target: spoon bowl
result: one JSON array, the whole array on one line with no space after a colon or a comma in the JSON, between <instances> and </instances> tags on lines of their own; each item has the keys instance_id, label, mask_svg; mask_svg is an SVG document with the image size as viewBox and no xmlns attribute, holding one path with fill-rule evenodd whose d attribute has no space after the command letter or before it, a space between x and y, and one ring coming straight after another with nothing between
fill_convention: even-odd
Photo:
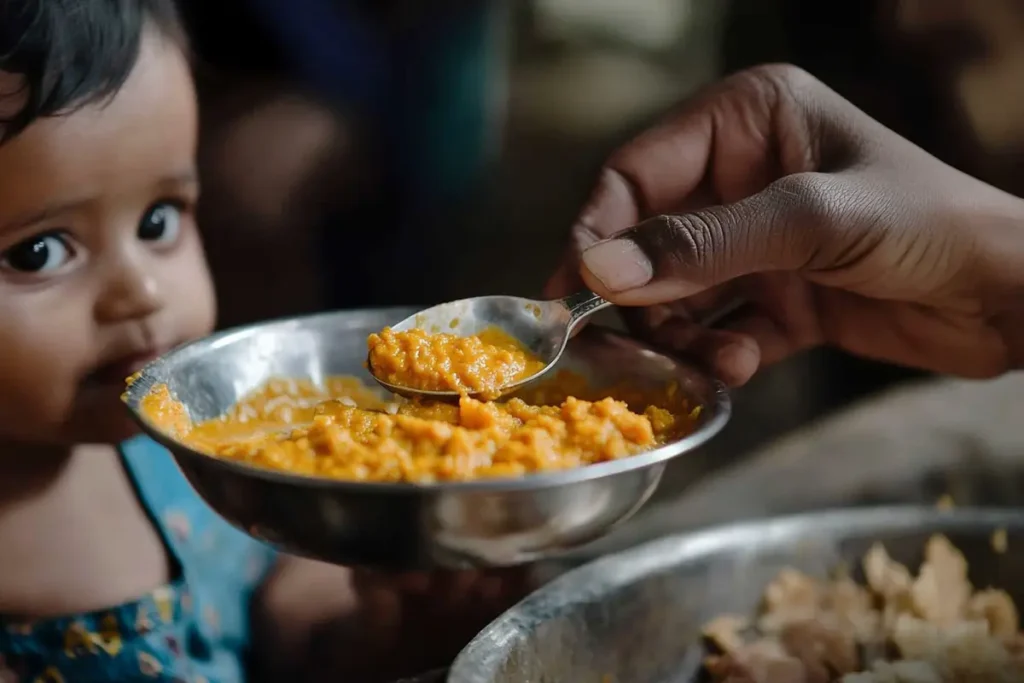
<instances>
[{"instance_id":1,"label":"spoon bowl","mask_svg":"<svg viewBox=\"0 0 1024 683\"><path fill-rule=\"evenodd\" d=\"M502 393L510 393L544 376L561 357L573 332L582 320L594 313L613 304L591 291L582 291L564 298L553 300L535 300L511 296L481 296L440 304L414 314L391 327L396 333L419 329L431 334L446 333L461 336L471 336L489 329L498 328L520 343L525 350L544 363L544 368L530 376L503 387ZM367 358L367 366L375 381L390 392L406 397L450 402L459 400L460 394L455 391L429 391L390 383L378 377Z\"/></svg>"}]
</instances>

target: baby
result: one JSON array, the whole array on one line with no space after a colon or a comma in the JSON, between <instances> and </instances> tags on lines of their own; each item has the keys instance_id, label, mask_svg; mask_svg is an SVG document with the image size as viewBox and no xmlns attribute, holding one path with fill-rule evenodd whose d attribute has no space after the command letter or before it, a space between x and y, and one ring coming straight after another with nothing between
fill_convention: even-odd
<instances>
[{"instance_id":1,"label":"baby","mask_svg":"<svg viewBox=\"0 0 1024 683\"><path fill-rule=\"evenodd\" d=\"M343 633L368 635L350 621L370 617L388 626L375 642L393 646L408 622L409 596L422 595L433 583L371 580L360 593L346 570L280 556L227 525L198 500L164 451L135 432L119 400L126 377L152 358L181 343L210 333L214 323L214 297L195 220L197 111L185 43L171 0L6 0L0 6L0 676L2 682L144 681L235 682L261 673L269 680L297 680L314 631L349 616L349 628L319 639L330 644L330 659L345 661ZM359 652L352 652L345 665L356 671Z\"/></svg>"}]
</instances>

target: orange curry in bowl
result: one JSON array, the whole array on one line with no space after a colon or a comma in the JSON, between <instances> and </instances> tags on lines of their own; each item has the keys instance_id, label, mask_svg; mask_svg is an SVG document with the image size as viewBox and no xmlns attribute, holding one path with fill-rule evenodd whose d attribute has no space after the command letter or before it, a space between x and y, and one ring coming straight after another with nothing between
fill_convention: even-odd
<instances>
[{"instance_id":1,"label":"orange curry in bowl","mask_svg":"<svg viewBox=\"0 0 1024 683\"><path fill-rule=\"evenodd\" d=\"M293 473L364 482L436 482L511 477L568 469L628 457L647 451L691 432L701 407L690 405L675 384L654 393L625 388L595 392L578 376L563 372L527 391L502 401L483 401L462 395L458 405L381 396L352 377L331 377L319 385L308 380L286 379L272 380L217 418L194 423L166 385L156 385L141 401L141 411L156 426L195 450L236 461ZM491 339L456 343L448 339L434 341L425 333L426 357L443 360L443 349L458 348L458 360L446 366L464 382L474 381L465 368L476 368L486 375L490 360L473 366L471 349L485 348ZM392 344L385 331L369 339L371 354Z\"/></svg>"}]
</instances>

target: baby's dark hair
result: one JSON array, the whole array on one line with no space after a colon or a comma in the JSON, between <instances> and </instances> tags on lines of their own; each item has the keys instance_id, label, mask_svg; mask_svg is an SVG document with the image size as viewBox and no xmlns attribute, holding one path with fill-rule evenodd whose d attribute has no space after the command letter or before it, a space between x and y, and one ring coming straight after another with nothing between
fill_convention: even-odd
<instances>
[{"instance_id":1,"label":"baby's dark hair","mask_svg":"<svg viewBox=\"0 0 1024 683\"><path fill-rule=\"evenodd\" d=\"M173 0L0 0L0 71L18 76L21 82L15 89L0 92L0 144L13 138L38 119L71 113L84 106L102 101L115 95L126 81L138 59L142 35L149 25L184 45L184 36Z\"/></svg>"}]
</instances>

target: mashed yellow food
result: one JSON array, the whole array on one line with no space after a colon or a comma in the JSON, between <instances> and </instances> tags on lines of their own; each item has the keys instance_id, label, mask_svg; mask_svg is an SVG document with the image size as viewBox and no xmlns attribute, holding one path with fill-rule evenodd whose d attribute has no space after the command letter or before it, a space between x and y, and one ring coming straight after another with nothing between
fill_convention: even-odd
<instances>
[{"instance_id":1,"label":"mashed yellow food","mask_svg":"<svg viewBox=\"0 0 1024 683\"><path fill-rule=\"evenodd\" d=\"M384 399L351 377L331 377L321 386L307 380L273 380L218 418L194 424L164 384L154 387L142 401L141 410L156 425L195 449L212 455L288 472L357 481L422 483L520 476L576 467L629 457L692 431L700 406L690 406L674 384L655 395L627 388L594 394L579 377L560 372L554 379L516 397L500 402L486 402L463 395L457 404ZM387 347L388 330L370 339L371 350L377 339Z\"/></svg>"},{"instance_id":2,"label":"mashed yellow food","mask_svg":"<svg viewBox=\"0 0 1024 683\"><path fill-rule=\"evenodd\" d=\"M533 376L544 368L545 364L533 356L516 340L500 329L492 328L471 336L461 336L445 333L430 333L420 329L398 332L386 328L378 334L371 334L368 340L370 370L374 375L392 385L427 391L451 391L466 395L477 395L490 399L500 396L503 388Z\"/></svg>"}]
</instances>

